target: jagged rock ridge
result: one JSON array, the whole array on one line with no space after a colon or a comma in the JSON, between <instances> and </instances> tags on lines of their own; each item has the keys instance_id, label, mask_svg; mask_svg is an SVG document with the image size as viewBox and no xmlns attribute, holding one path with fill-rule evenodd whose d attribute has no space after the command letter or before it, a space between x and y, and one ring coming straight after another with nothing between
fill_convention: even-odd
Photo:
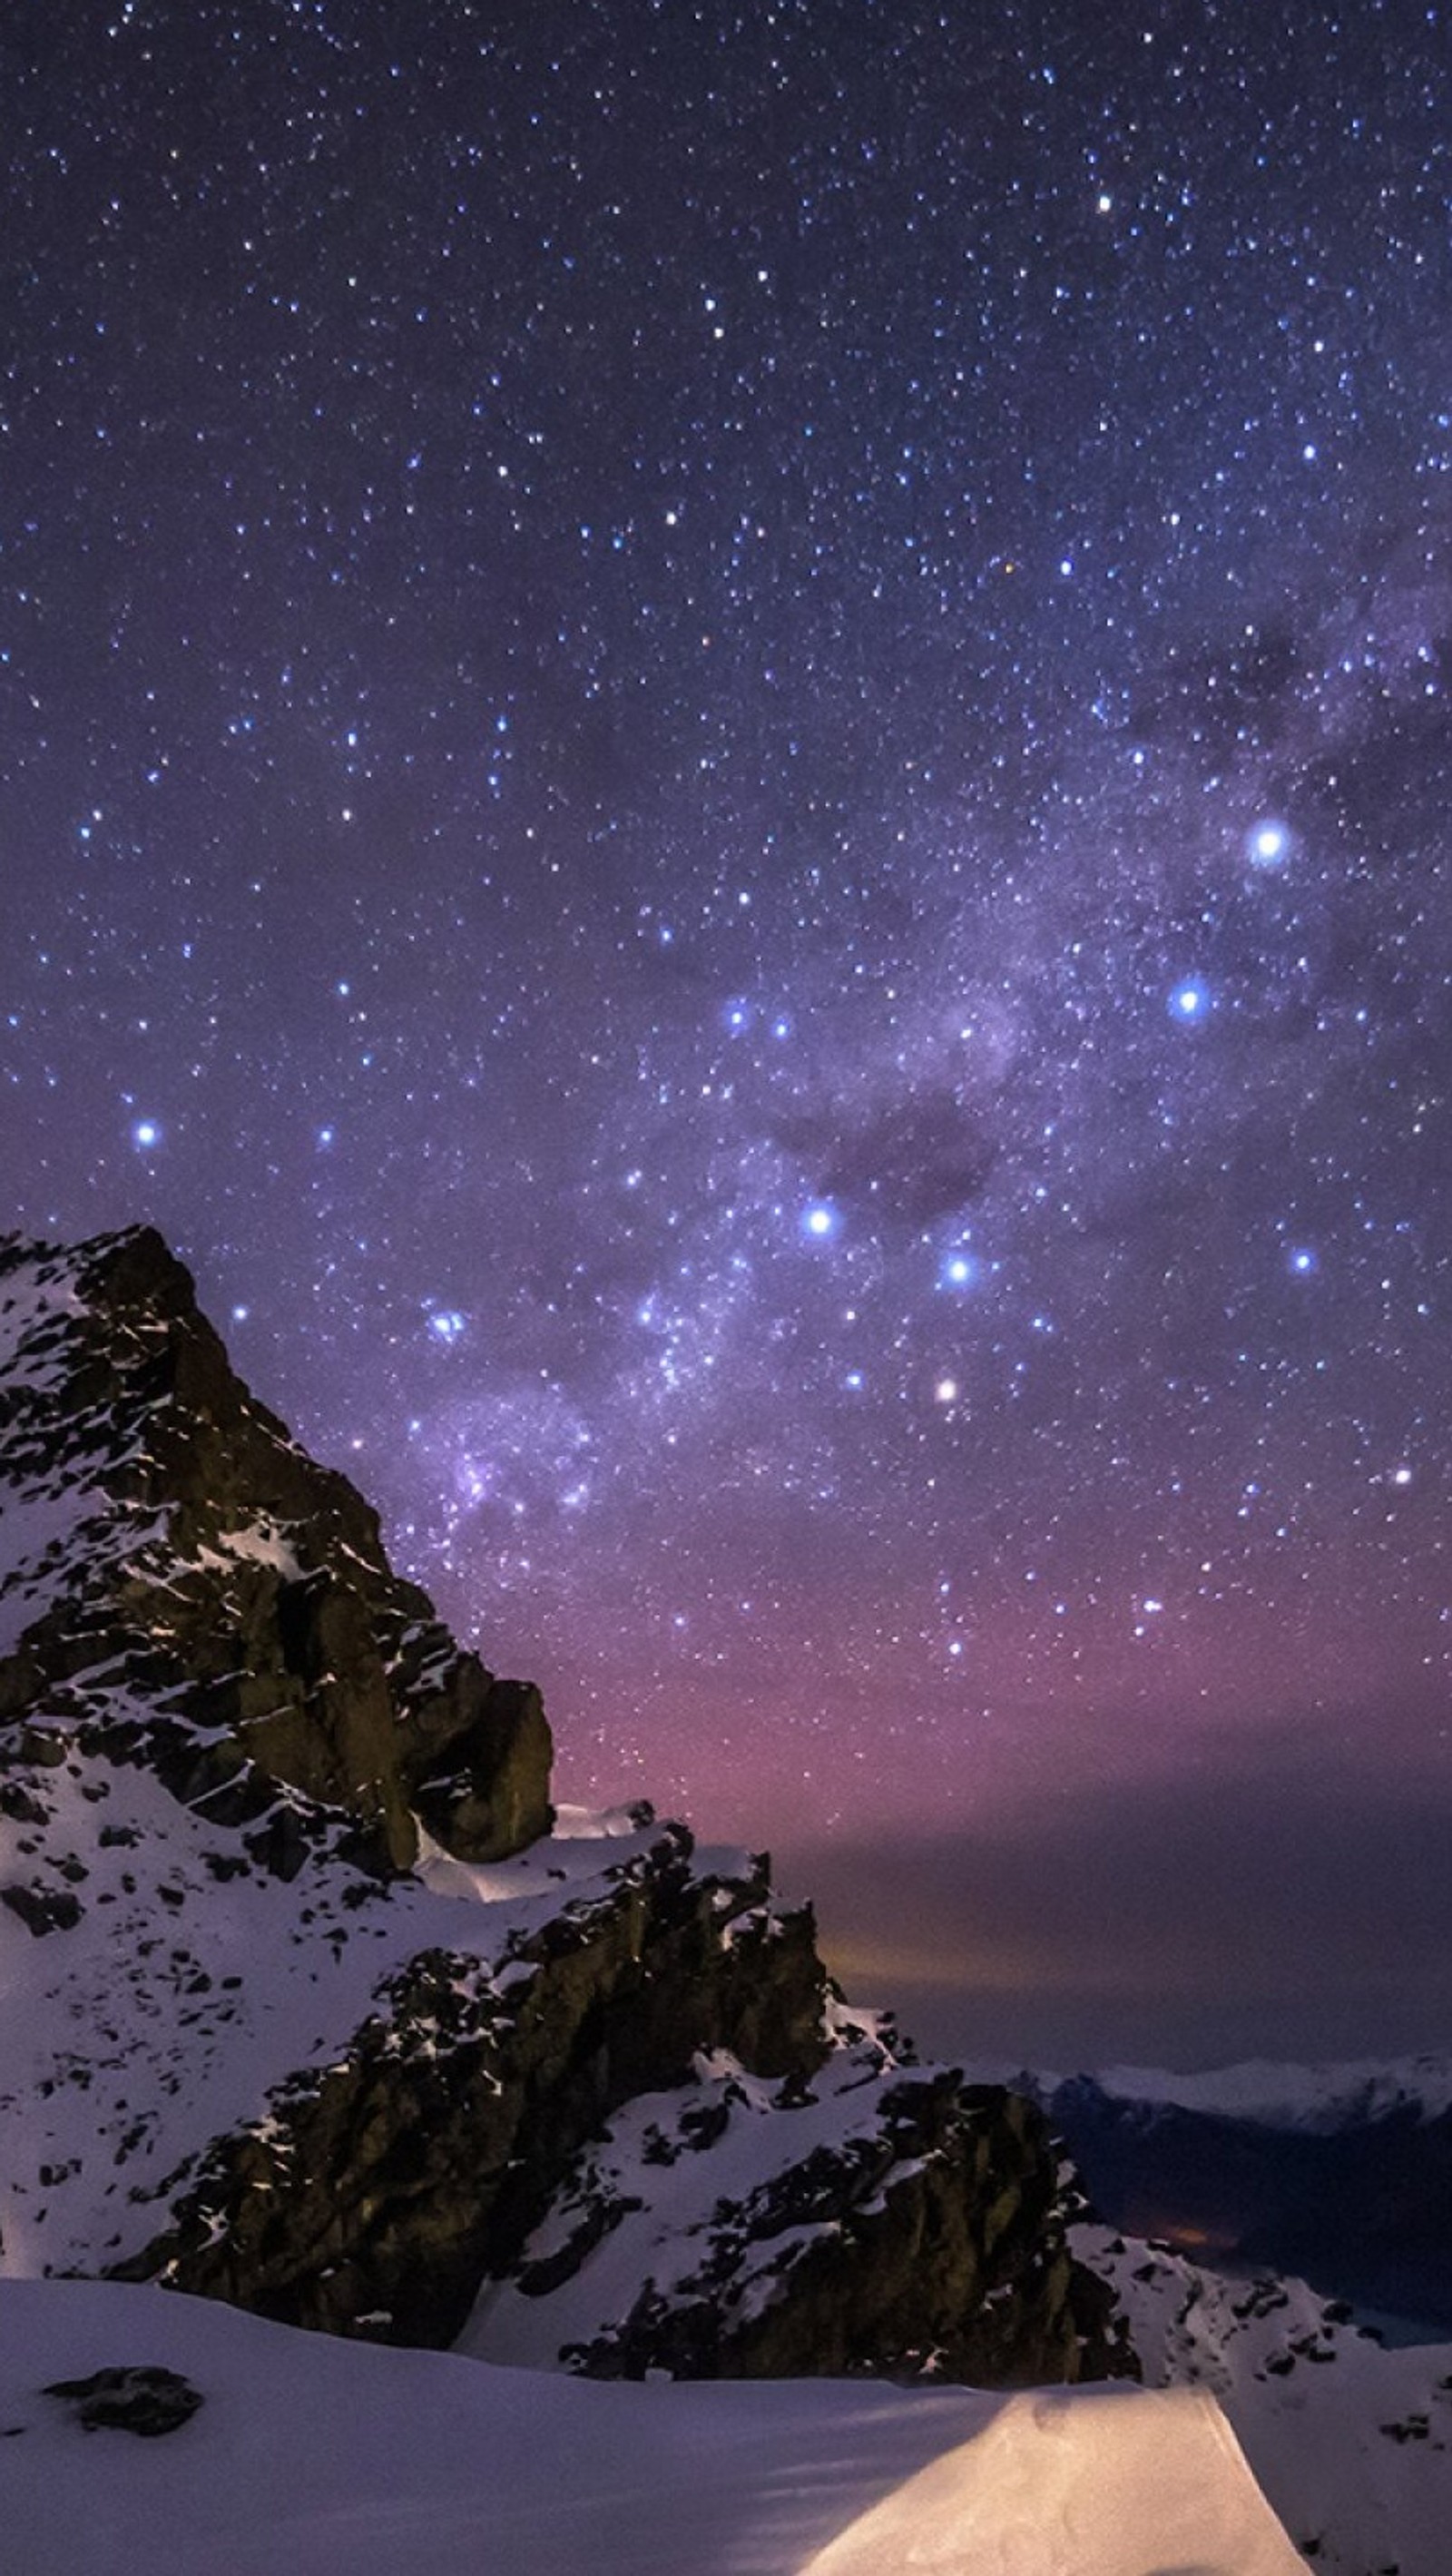
<instances>
[{"instance_id":1,"label":"jagged rock ridge","mask_svg":"<svg viewBox=\"0 0 1452 2576\"><path fill-rule=\"evenodd\" d=\"M344 1476L315 1464L232 1372L220 1340L197 1308L191 1278L154 1231L145 1228L64 1253L13 1242L0 1252L0 1358L11 1355L0 1401L11 1540L0 1559L0 1717L105 1722L114 1738L118 1693L140 1692L149 1711L146 1749L189 1803L209 1793L213 1812L278 1809L278 1783L350 1812L395 1865L415 1858L418 1815L448 1847L482 1859L511 1851L547 1829L550 1740L536 1691L496 1679L447 1635L425 1594L390 1572L374 1512Z\"/></svg>"},{"instance_id":2,"label":"jagged rock ridge","mask_svg":"<svg viewBox=\"0 0 1452 2576\"><path fill-rule=\"evenodd\" d=\"M1056 2158L1042 2117L1012 2094L904 2062L889 2030L833 2004L806 1911L777 1912L760 1858L703 1850L646 1810L550 1824L548 1728L532 1688L495 1680L388 1566L374 1514L345 1479L314 1464L234 1376L181 1268L155 1234L140 1230L66 1251L14 1243L0 1250L0 2257L7 2272L105 2269L214 2293L290 2321L399 2340L446 2341L614 2375L921 2368L1003 2384L1131 2368L1111 2293L1068 2255Z\"/></svg>"}]
</instances>

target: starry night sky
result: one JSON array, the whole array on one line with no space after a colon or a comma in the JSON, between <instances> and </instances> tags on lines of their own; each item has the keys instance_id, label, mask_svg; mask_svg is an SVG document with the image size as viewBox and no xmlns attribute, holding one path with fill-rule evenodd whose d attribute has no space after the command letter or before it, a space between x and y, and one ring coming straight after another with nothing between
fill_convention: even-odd
<instances>
[{"instance_id":1,"label":"starry night sky","mask_svg":"<svg viewBox=\"0 0 1452 2576\"><path fill-rule=\"evenodd\" d=\"M1452 18L1438 6L889 6L889 0L233 0L17 0L0 22L0 1224L69 1237L148 1217L187 1258L245 1376L380 1504L396 1556L497 1666L544 1682L567 1796L651 1796L778 1853L823 1909L858 1989L891 1988L938 2044L1174 2054L1452 2043L1447 1529L1452 1208Z\"/></svg>"}]
</instances>

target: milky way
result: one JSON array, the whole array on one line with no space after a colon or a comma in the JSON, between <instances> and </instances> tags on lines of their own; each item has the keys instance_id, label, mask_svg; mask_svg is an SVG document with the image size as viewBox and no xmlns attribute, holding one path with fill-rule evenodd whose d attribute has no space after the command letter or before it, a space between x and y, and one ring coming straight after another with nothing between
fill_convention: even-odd
<instances>
[{"instance_id":1,"label":"milky way","mask_svg":"<svg viewBox=\"0 0 1452 2576\"><path fill-rule=\"evenodd\" d=\"M568 1788L659 1797L749 1837L899 1833L1104 1782L1202 1777L1290 1745L1348 1789L1387 1766L1444 1795L1452 1572L1446 1564L1452 743L1452 27L1437 7L941 8L814 0L740 10L649 0L83 4L6 14L0 475L0 1223L71 1236L147 1216L179 1246L251 1382L380 1503L396 1554L497 1664L545 1681Z\"/></svg>"}]
</instances>

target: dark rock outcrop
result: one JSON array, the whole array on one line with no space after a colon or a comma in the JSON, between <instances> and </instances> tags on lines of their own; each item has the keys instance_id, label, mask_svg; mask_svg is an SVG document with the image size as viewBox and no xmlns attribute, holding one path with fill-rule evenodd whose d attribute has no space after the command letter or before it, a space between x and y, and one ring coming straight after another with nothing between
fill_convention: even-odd
<instances>
[{"instance_id":1,"label":"dark rock outcrop","mask_svg":"<svg viewBox=\"0 0 1452 2576\"><path fill-rule=\"evenodd\" d=\"M639 2378L659 2369L686 2378L885 2372L897 2378L939 2376L986 2386L1028 2385L1133 2374L1135 2364L1110 2290L1070 2257L1051 2135L1034 2106L995 2087L965 2087L951 2070L886 2068L873 2130L822 2145L743 2196L717 2198L701 2235L701 2255L666 2290L650 2279L624 2318L561 2357L594 2376ZM593 2176L576 2193L589 2211L600 2189ZM520 2287L537 2296L556 2285L526 2275Z\"/></svg>"},{"instance_id":2,"label":"dark rock outcrop","mask_svg":"<svg viewBox=\"0 0 1452 2576\"><path fill-rule=\"evenodd\" d=\"M484 2275L508 2271L581 2147L622 2100L686 2078L695 2050L746 2046L764 2071L783 2073L822 2061L824 1983L809 1913L763 1917L764 1870L734 1881L695 1869L690 1835L668 1825L649 1850L617 1867L603 1891L573 1902L495 1959L438 1951L420 1954L378 1994L378 2008L340 2060L279 2090L258 2128L220 2141L166 2233L118 2270L251 2307L280 2321L408 2343L450 2343L462 2328Z\"/></svg>"}]
</instances>

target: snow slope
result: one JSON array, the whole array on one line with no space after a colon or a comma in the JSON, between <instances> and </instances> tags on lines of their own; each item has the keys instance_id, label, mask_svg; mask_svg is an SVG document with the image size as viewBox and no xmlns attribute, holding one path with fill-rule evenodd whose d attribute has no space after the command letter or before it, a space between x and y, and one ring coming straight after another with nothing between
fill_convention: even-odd
<instances>
[{"instance_id":1,"label":"snow slope","mask_svg":"<svg viewBox=\"0 0 1452 2576\"><path fill-rule=\"evenodd\" d=\"M1244 2460L1222 2414L1205 2396L1182 2392L1164 2398L1080 2395L1071 2403L1053 2393L1012 2397L984 2429L895 2490L812 2559L804 2576L900 2576L908 2568L955 2576L1114 2576L1130 2565L1162 2576L1204 2576L1222 2568L1243 2576L1276 2576L1300 2563L1246 2472Z\"/></svg>"},{"instance_id":2,"label":"snow slope","mask_svg":"<svg viewBox=\"0 0 1452 2576\"><path fill-rule=\"evenodd\" d=\"M176 2294L87 2283L0 2283L0 2504L7 2564L27 2576L418 2576L437 2565L457 2576L901 2576L909 2568L957 2576L1294 2576L1301 2563L1260 2496L1218 2411L1207 2395L1152 2395L1126 2388L1008 2398L835 2382L623 2386L496 2369L450 2355L379 2348L306 2335ZM191 2422L157 2440L118 2430L84 2431L47 2384L130 2362L181 2372L205 2401Z\"/></svg>"},{"instance_id":3,"label":"snow slope","mask_svg":"<svg viewBox=\"0 0 1452 2576\"><path fill-rule=\"evenodd\" d=\"M1384 2349L1339 2302L1327 2303L1301 2281L1232 2279L1201 2268L1166 2248L1084 2227L1073 2231L1076 2252L1115 2281L1148 2384L1208 2391L1223 2409L1258 2480L1292 2538L1324 2576L1445 2576L1452 2563L1452 2345Z\"/></svg>"}]
</instances>

